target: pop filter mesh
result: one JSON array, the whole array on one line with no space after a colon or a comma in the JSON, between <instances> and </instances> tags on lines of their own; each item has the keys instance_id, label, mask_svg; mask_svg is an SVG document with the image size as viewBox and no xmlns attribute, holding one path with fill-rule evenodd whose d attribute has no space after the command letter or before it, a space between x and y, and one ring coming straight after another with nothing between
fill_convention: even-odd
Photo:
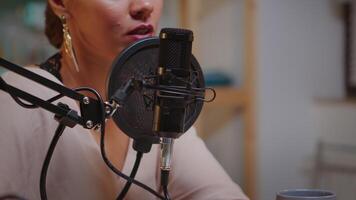
<instances>
[{"instance_id":1,"label":"pop filter mesh","mask_svg":"<svg viewBox=\"0 0 356 200\"><path fill-rule=\"evenodd\" d=\"M146 77L154 75L157 70L158 66L159 42L159 38L149 38L137 42L126 49L115 60L112 67L107 84L107 89L108 99L113 96L115 92L128 82L132 78L139 80L144 80ZM149 139L153 140L155 136L153 131L153 108L154 90L144 89L141 91L134 91L127 99L123 107L120 107L113 116L113 119L116 124L125 134L134 139ZM199 116L203 105L203 101L196 101L188 105L186 114L185 125L186 130L190 128ZM204 88L205 86L202 71L198 62L193 55L192 60L192 68L195 72L193 76L193 82L192 86L198 88Z\"/></svg>"}]
</instances>

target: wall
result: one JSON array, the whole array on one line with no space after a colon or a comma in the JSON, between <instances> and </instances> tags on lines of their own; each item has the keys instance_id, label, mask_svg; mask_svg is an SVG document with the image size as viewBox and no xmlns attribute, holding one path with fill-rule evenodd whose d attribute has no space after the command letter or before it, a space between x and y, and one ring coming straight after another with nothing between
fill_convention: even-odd
<instances>
[{"instance_id":1,"label":"wall","mask_svg":"<svg viewBox=\"0 0 356 200\"><path fill-rule=\"evenodd\" d=\"M235 85L241 85L243 78L243 43L244 39L243 32L243 11L244 7L243 0L203 0L199 11L197 27L196 28L194 45L197 47L195 52L194 52L199 60L202 67L206 72L219 70L231 76L234 81Z\"/></svg>"},{"instance_id":2,"label":"wall","mask_svg":"<svg viewBox=\"0 0 356 200\"><path fill-rule=\"evenodd\" d=\"M244 0L201 0L201 7L197 11L197 18L195 30L194 53L201 65L204 72L220 71L230 76L233 80L235 86L241 85L243 78L243 43L244 39L243 32L243 5ZM220 163L235 182L244 188L243 177L243 148L242 144L243 138L243 124L239 115L230 115L234 112L223 108L215 111L211 117L216 119L215 121L220 122L216 118L228 120L220 126L223 126L205 139L206 145Z\"/></svg>"},{"instance_id":3,"label":"wall","mask_svg":"<svg viewBox=\"0 0 356 200\"><path fill-rule=\"evenodd\" d=\"M17 1L12 5L17 7L0 11L0 26L5 28L0 29L0 56L10 61L20 65L38 64L42 62L50 56L54 54L57 50L52 47L43 33L44 27L44 19L43 15L45 7L44 2L30 2L21 4Z\"/></svg>"},{"instance_id":4,"label":"wall","mask_svg":"<svg viewBox=\"0 0 356 200\"><path fill-rule=\"evenodd\" d=\"M320 155L319 159L321 162L319 166L325 168L326 164L336 166L344 170L319 170L318 176L316 176L315 182L319 187L333 191L337 194L338 199L354 199L356 184L356 135L356 103L351 101L330 100L328 101L317 101L313 107L314 129L319 136L322 143L323 147L320 151Z\"/></svg>"},{"instance_id":5,"label":"wall","mask_svg":"<svg viewBox=\"0 0 356 200\"><path fill-rule=\"evenodd\" d=\"M160 23L160 27L162 28L169 27L175 28L173 27L178 27L179 21L179 12L178 14L179 8L179 2L176 0L164 0L164 6L162 11L162 15Z\"/></svg>"},{"instance_id":6,"label":"wall","mask_svg":"<svg viewBox=\"0 0 356 200\"><path fill-rule=\"evenodd\" d=\"M233 80L235 86L241 85L243 78L243 39L244 41L243 32L243 0L201 0L201 6L198 11L195 32L195 40L193 44L196 46L194 54L198 59L204 72L219 71L229 75ZM231 116L231 111L221 108L213 112L212 118L226 119L227 121L221 125L222 127L205 139L206 144L209 149L235 182L244 188L243 177L243 148L242 144L243 138L243 124L241 118L238 114Z\"/></svg>"},{"instance_id":7,"label":"wall","mask_svg":"<svg viewBox=\"0 0 356 200\"><path fill-rule=\"evenodd\" d=\"M205 72L218 70L230 75L237 86L243 79L242 69L243 59L243 0L202 0L199 11L194 12L197 16L197 22L194 34L194 53L200 63L202 68ZM223 125L223 127L210 136L204 139L207 146L221 164L232 178L236 182L243 186L242 180L243 176L242 161L243 163L242 152L242 146L241 142L243 138L243 133L240 115L230 117L230 113L223 109L219 109L219 111L215 112L213 118L230 118ZM177 16L179 3L178 0L165 0L165 6L163 10L163 16L161 22L161 27L179 27L179 20Z\"/></svg>"},{"instance_id":8,"label":"wall","mask_svg":"<svg viewBox=\"0 0 356 200\"><path fill-rule=\"evenodd\" d=\"M273 199L277 191L288 188L304 188L309 186L310 180L307 173L307 162L313 155L318 136L313 129L313 118L312 111L313 103L316 97L332 98L330 97L343 97L342 62L342 23L334 1L330 0L259 0L257 6L258 21L257 27L258 33L257 37L258 61L257 73L258 137L258 158L259 188L260 200Z\"/></svg>"}]
</instances>

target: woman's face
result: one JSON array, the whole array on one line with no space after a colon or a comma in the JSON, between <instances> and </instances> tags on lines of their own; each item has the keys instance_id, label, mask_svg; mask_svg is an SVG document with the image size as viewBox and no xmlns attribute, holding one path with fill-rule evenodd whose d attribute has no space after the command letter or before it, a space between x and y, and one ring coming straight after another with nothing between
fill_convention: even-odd
<instances>
[{"instance_id":1,"label":"woman's face","mask_svg":"<svg viewBox=\"0 0 356 200\"><path fill-rule=\"evenodd\" d=\"M80 47L90 51L94 51L107 58L112 59L126 47L133 42L143 38L153 36L157 30L157 28L163 4L163 0L68 0L64 2L70 16L68 20L69 28L73 38L77 44L79 43Z\"/></svg>"}]
</instances>

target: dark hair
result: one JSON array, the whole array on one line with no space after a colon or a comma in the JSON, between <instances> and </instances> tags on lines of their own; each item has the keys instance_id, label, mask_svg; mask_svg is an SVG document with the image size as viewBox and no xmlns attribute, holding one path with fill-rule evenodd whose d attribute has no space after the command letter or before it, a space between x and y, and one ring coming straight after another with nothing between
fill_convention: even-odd
<instances>
[{"instance_id":1,"label":"dark hair","mask_svg":"<svg viewBox=\"0 0 356 200\"><path fill-rule=\"evenodd\" d=\"M61 47L63 40L63 35L62 31L63 27L60 18L56 15L55 14L52 9L47 3L46 9L45 12L45 33L50 43L55 47L59 49Z\"/></svg>"}]
</instances>

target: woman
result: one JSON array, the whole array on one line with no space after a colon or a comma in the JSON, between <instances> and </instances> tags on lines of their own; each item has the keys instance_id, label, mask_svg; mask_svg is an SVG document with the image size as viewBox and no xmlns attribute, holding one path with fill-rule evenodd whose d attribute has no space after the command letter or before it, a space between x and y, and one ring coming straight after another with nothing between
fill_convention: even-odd
<instances>
[{"instance_id":1,"label":"woman","mask_svg":"<svg viewBox=\"0 0 356 200\"><path fill-rule=\"evenodd\" d=\"M60 49L60 53L41 65L41 69L35 68L31 70L52 80L59 82L70 88L85 86L93 88L105 97L105 81L113 60L128 45L140 39L155 35L162 8L163 0L48 0L48 5L46 13L46 33L52 45ZM6 94L0 93L1 110L0 121L0 195L4 193L14 193L29 199L39 199L39 181L41 166L50 141L57 124L50 113L41 109L33 110L27 110L20 107ZM66 129L55 151L48 174L47 187L47 192L49 199L114 199L125 183L109 170L101 159L99 148L99 133L88 131L78 126L72 129ZM176 142L173 164L173 170L170 177L169 190L172 199L247 199L240 189L226 174L221 167L208 151L192 128ZM107 123L106 149L109 158L117 168L128 174L134 162L135 154L130 146L131 141L110 119ZM136 179L159 191L159 149L155 145L149 154L144 156ZM53 92L45 88L12 73L6 73L3 77L7 82L45 99L54 96ZM133 185L127 195L127 199L156 199L153 195L138 187ZM79 110L75 102L68 99L60 100L75 110Z\"/></svg>"}]
</instances>

